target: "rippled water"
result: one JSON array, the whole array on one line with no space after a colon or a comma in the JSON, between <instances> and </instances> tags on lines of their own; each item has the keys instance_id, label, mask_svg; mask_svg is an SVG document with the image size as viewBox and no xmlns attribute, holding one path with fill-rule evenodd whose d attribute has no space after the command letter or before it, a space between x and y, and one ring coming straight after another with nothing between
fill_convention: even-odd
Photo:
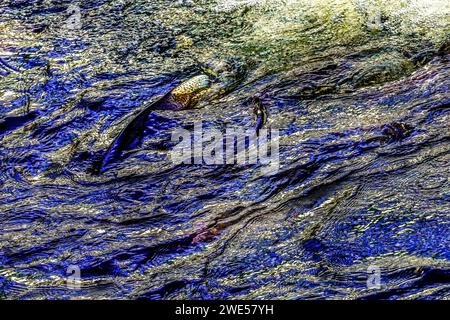
<instances>
[{"instance_id":1,"label":"rippled water","mask_svg":"<svg viewBox=\"0 0 450 320\"><path fill-rule=\"evenodd\" d=\"M0 297L11 299L75 298L222 299L247 298L256 299L449 298L450 266L449 234L450 188L450 3L446 0L361 1L356 0L226 1L98 0L72 1L40 0L3 0L0 5ZM260 165L234 166L176 165L169 158L171 130L192 127L194 121L202 120L205 128L252 127L255 121L247 101L258 94L268 110L268 127L280 129L280 172L261 176ZM132 116L180 82L202 72L203 66L220 61L232 61L246 72L228 92L186 111L157 110L148 117L142 146L111 164L101 175L92 169ZM82 274L79 291L67 286L67 269L76 265ZM381 270L381 289L367 288L368 269L375 267Z\"/></svg>"}]
</instances>

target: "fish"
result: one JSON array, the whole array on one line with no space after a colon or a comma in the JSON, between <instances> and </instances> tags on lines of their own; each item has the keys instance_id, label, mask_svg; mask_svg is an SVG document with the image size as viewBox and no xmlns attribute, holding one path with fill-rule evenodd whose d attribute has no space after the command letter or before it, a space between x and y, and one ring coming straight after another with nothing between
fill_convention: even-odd
<instances>
[{"instance_id":1,"label":"fish","mask_svg":"<svg viewBox=\"0 0 450 320\"><path fill-rule=\"evenodd\" d=\"M167 101L163 101L163 104L167 106L163 109L174 109L179 110L188 108L194 106L201 98L207 89L210 87L211 83L209 77L206 75L198 75L183 82L172 91L167 98Z\"/></svg>"},{"instance_id":2,"label":"fish","mask_svg":"<svg viewBox=\"0 0 450 320\"><path fill-rule=\"evenodd\" d=\"M189 108L195 106L201 98L203 94L210 86L210 81L208 75L197 75L183 82L157 100L144 107L142 111L137 114L116 137L110 145L100 161L94 162L93 174L100 174L105 172L108 165L115 159L120 158L124 151L139 147L142 141L145 127L148 118L151 112L157 110L180 110Z\"/></svg>"}]
</instances>

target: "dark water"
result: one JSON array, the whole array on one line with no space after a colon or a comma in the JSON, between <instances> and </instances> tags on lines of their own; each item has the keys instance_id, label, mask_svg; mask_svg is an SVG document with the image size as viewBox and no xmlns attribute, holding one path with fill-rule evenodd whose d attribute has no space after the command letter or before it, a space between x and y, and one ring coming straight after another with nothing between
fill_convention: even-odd
<instances>
[{"instance_id":1,"label":"dark water","mask_svg":"<svg viewBox=\"0 0 450 320\"><path fill-rule=\"evenodd\" d=\"M450 9L448 1L306 1L137 1L88 0L78 2L80 20L68 8L73 1L3 0L0 5L0 297L12 299L74 298L221 299L247 298L316 299L380 298L385 299L441 299L450 297L450 123ZM232 166L174 165L169 158L171 130L192 127L193 121L203 120L204 128L251 127L255 124L247 100L259 94L268 110L268 127L280 129L280 172L261 176L260 165ZM91 169L132 116L149 102L200 71L202 65L235 60L246 73L228 93L185 111L155 111L149 115L142 145L98 176ZM81 268L81 289L67 287L67 268L73 265ZM367 282L370 266L381 270L381 289L368 289Z\"/></svg>"}]
</instances>

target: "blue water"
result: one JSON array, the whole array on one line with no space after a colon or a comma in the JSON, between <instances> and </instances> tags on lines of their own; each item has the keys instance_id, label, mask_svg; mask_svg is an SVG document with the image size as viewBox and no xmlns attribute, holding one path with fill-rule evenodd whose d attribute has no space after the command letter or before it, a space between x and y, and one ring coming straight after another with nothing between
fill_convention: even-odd
<instances>
[{"instance_id":1,"label":"blue water","mask_svg":"<svg viewBox=\"0 0 450 320\"><path fill-rule=\"evenodd\" d=\"M389 6L383 14L383 28L372 30L352 15L346 17L348 1L342 1L343 14L324 24L323 4L305 12L265 0L266 6L238 6L224 10L216 8L217 1L74 1L3 0L0 7L0 297L7 299L239 299L440 299L449 298L450 264L450 83L449 10L433 6L441 15L432 14L414 24ZM192 129L194 121L202 121L205 128L254 128L255 122L248 100L256 95L261 96L269 114L266 127L280 129L280 170L272 175L261 175L261 165L175 165L170 158L172 129ZM93 169L122 129L140 111L182 81L202 72L202 66L232 60L246 72L227 93L199 103L195 108L180 111L158 110L151 112L145 124L142 144L122 157L113 160L100 175ZM69 3L79 6L81 20L67 27ZM374 289L367 286L371 266L380 269L380 286ZM68 284L70 265L80 269L80 287L74 288Z\"/></svg>"}]
</instances>

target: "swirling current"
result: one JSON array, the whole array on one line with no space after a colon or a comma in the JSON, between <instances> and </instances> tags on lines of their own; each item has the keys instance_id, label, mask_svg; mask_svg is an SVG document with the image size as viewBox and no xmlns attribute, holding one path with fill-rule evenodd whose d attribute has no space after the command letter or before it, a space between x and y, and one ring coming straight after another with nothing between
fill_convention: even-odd
<instances>
[{"instance_id":1,"label":"swirling current","mask_svg":"<svg viewBox=\"0 0 450 320\"><path fill-rule=\"evenodd\" d=\"M9 299L445 299L450 297L450 3L446 0L182 0L178 1L154 0L1 0L0 11L0 298ZM250 102L257 96L268 114L264 127L279 129L279 171L262 175L262 164L233 165L175 164L170 157L172 131L178 128L191 130L195 121L202 121L204 129L251 128L256 124ZM226 65L233 85L190 108L179 110L160 109L151 111L139 133L143 142L121 157L111 157L105 170L95 170L115 138L139 112L181 83L218 65ZM77 289L67 285L68 271L78 269L81 280ZM378 287L367 285L372 270L378 271Z\"/></svg>"}]
</instances>

